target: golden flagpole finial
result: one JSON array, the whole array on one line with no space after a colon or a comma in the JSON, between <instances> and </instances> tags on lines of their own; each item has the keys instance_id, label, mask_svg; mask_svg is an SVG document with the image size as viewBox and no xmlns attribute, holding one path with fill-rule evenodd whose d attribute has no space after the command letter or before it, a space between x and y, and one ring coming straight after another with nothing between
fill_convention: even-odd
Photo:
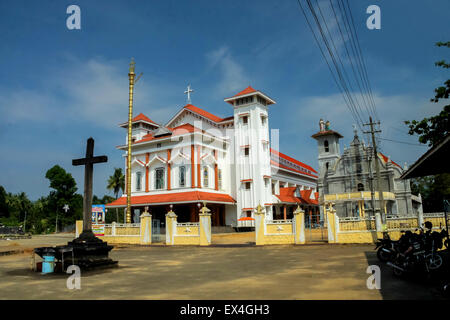
<instances>
[{"instance_id":1,"label":"golden flagpole finial","mask_svg":"<svg viewBox=\"0 0 450 320\"><path fill-rule=\"evenodd\" d=\"M131 58L131 61L129 65L129 73L135 73L135 63L134 58Z\"/></svg>"}]
</instances>

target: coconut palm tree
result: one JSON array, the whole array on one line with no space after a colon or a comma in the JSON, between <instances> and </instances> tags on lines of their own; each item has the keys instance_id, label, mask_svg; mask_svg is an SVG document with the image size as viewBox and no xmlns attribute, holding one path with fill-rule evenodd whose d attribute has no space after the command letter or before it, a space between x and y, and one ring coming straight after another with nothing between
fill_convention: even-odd
<instances>
[{"instance_id":1,"label":"coconut palm tree","mask_svg":"<svg viewBox=\"0 0 450 320\"><path fill-rule=\"evenodd\" d=\"M107 188L108 190L112 190L115 195L116 200L121 189L123 193L125 186L125 177L123 173L121 168L115 168L114 174L113 175L109 177L108 182Z\"/></svg>"},{"instance_id":2,"label":"coconut palm tree","mask_svg":"<svg viewBox=\"0 0 450 320\"><path fill-rule=\"evenodd\" d=\"M114 173L113 175L109 177L108 182L107 189L109 190L113 190L116 200L118 197L118 193L119 195L120 190L124 191L125 187L125 176L122 172L122 168L115 168ZM118 208L116 208L116 220L119 221L118 214Z\"/></svg>"}]
</instances>

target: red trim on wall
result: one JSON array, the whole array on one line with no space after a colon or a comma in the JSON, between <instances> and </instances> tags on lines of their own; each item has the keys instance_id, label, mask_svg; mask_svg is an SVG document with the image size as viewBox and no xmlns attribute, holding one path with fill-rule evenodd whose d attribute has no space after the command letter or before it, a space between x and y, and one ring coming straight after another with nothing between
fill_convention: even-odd
<instances>
[{"instance_id":1,"label":"red trim on wall","mask_svg":"<svg viewBox=\"0 0 450 320\"><path fill-rule=\"evenodd\" d=\"M145 176L146 174L145 179L145 192L149 192L149 167L147 165L149 161L149 153L146 153L146 167Z\"/></svg>"},{"instance_id":2,"label":"red trim on wall","mask_svg":"<svg viewBox=\"0 0 450 320\"><path fill-rule=\"evenodd\" d=\"M217 150L214 150L214 155L216 162L214 167L215 173L215 190L219 190L218 181L218 171L217 158L218 158L217 154Z\"/></svg>"},{"instance_id":3,"label":"red trim on wall","mask_svg":"<svg viewBox=\"0 0 450 320\"><path fill-rule=\"evenodd\" d=\"M169 161L170 161L171 157L171 149L168 149L167 152L167 163L168 167L167 172L167 190L171 190L171 165Z\"/></svg>"},{"instance_id":4,"label":"red trim on wall","mask_svg":"<svg viewBox=\"0 0 450 320\"><path fill-rule=\"evenodd\" d=\"M195 188L195 160L194 145L191 145L191 187L194 188Z\"/></svg>"},{"instance_id":5,"label":"red trim on wall","mask_svg":"<svg viewBox=\"0 0 450 320\"><path fill-rule=\"evenodd\" d=\"M201 188L201 175L200 154L201 146L197 146L197 187L200 188Z\"/></svg>"}]
</instances>

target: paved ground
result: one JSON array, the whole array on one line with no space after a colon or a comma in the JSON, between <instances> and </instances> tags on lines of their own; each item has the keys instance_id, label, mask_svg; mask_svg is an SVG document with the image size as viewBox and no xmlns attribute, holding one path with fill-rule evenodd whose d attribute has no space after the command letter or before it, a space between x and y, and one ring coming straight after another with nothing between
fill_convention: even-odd
<instances>
[{"instance_id":1,"label":"paved ground","mask_svg":"<svg viewBox=\"0 0 450 320\"><path fill-rule=\"evenodd\" d=\"M33 248L37 247L48 246L53 246L58 245L65 244L75 238L73 233L57 233L59 234L39 235L33 235L31 239L22 239L4 240L0 240L0 255L5 252L18 251L32 252Z\"/></svg>"},{"instance_id":2,"label":"paved ground","mask_svg":"<svg viewBox=\"0 0 450 320\"><path fill-rule=\"evenodd\" d=\"M219 246L205 247L167 247L163 246L143 247L135 246L114 248L111 258L119 260L119 267L102 271L82 272L81 290L69 290L66 286L67 275L43 275L30 271L30 253L0 256L0 299L211 299L429 299L438 298L430 288L418 283L413 283L394 278L390 267L381 265L382 275L381 290L368 290L365 284L369 275L365 273L368 265L378 263L372 245L316 245L294 246L268 246L264 247L244 246L223 243ZM64 244L67 240L67 236L59 239L53 238L32 239L40 244L47 241L57 244ZM237 237L250 237L249 234L241 234Z\"/></svg>"}]
</instances>

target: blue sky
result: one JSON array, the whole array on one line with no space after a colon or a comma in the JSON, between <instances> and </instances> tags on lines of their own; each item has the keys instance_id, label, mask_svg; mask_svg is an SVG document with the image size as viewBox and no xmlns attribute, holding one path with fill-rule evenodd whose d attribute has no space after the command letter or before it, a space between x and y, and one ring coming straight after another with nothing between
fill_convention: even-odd
<instances>
[{"instance_id":1,"label":"blue sky","mask_svg":"<svg viewBox=\"0 0 450 320\"><path fill-rule=\"evenodd\" d=\"M121 154L115 147L125 142L124 130L116 125L127 120L128 63L132 56L136 61L136 71L145 73L136 87L135 114L142 112L155 121L164 123L185 104L184 88L190 83L195 91L192 96L192 103L219 116L232 115L231 107L222 100L251 85L278 101L270 110L270 127L280 129L280 151L317 168L316 142L310 136L317 131L319 118L330 119L332 128L344 134L343 144L348 145L352 136L352 119L307 26L295 0L271 1L74 1L34 1L2 0L0 4L0 168L0 183L10 192L25 192L34 200L50 191L44 173L56 163L72 173L82 193L83 168L71 166L71 160L84 155L86 139L91 136L96 140L95 154L107 154L110 162L94 166L94 193L100 196L107 194L106 181L114 168L123 166ZM446 0L410 1L349 0L351 5L382 127L381 137L416 143L418 138L408 136L404 120L421 118L437 113L443 105L430 103L434 88L448 79L448 71L435 67L433 62L450 56L448 49L434 47L434 42L450 40L450 2ZM412 163L428 148L384 141L381 146L383 152L399 163ZM81 7L81 30L67 30L66 25L66 9L71 3ZM367 30L366 25L366 9L371 3L381 7L381 30Z\"/></svg>"}]
</instances>

